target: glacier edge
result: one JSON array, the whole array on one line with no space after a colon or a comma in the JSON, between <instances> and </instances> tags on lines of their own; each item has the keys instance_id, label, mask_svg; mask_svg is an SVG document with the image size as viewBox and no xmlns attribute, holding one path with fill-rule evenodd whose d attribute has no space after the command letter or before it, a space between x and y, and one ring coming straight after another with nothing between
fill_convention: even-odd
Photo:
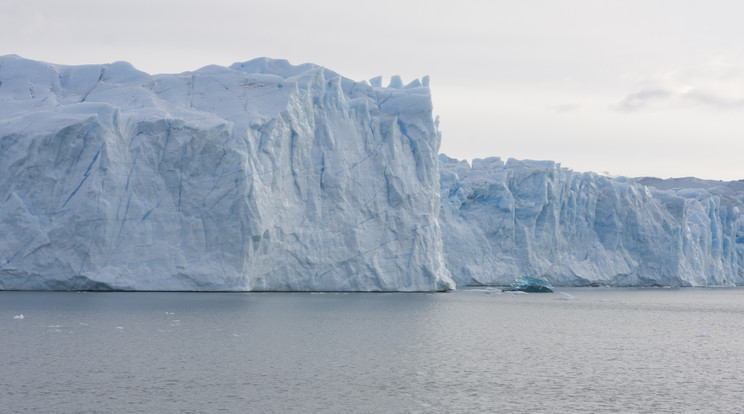
<instances>
[{"instance_id":1,"label":"glacier edge","mask_svg":"<svg viewBox=\"0 0 744 414\"><path fill-rule=\"evenodd\" d=\"M507 285L521 275L546 279L556 286L608 285L613 286L735 286L744 284L744 181L725 183L691 179L676 180L612 178L592 173L575 172L550 161L508 160L504 162L498 157L472 160L472 164L440 155L442 205L440 215L446 263L458 285Z\"/></svg>"},{"instance_id":2,"label":"glacier edge","mask_svg":"<svg viewBox=\"0 0 744 414\"><path fill-rule=\"evenodd\" d=\"M463 162L438 154L441 136L433 116L428 77L405 84L396 76L383 88L380 77L358 83L320 66L262 58L171 75L148 75L125 62L77 66L59 65L0 55L0 233L0 290L358 291L446 291L458 285L507 285L523 275L545 279L555 286L744 286L744 182L718 182L694 179L614 178L569 170L555 162L489 158Z\"/></svg>"},{"instance_id":3,"label":"glacier edge","mask_svg":"<svg viewBox=\"0 0 744 414\"><path fill-rule=\"evenodd\" d=\"M437 221L439 203L437 154L440 140L431 115L430 91L422 85L406 89L375 87L352 81L316 65L293 66L285 61L258 59L226 68L211 66L177 75L147 75L124 63L83 66L61 66L6 56L0 58L0 148L0 231L15 236L0 246L0 289L247 290L441 291L455 288L441 256L441 238Z\"/></svg>"}]
</instances>

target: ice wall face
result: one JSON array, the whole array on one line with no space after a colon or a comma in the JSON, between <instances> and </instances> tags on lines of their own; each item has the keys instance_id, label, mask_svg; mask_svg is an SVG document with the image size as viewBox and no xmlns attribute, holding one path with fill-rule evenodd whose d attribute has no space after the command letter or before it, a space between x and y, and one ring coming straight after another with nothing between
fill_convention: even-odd
<instances>
[{"instance_id":1,"label":"ice wall face","mask_svg":"<svg viewBox=\"0 0 744 414\"><path fill-rule=\"evenodd\" d=\"M124 63L94 66L59 66L8 56L0 57L0 232L6 240L0 244L0 289L258 290L433 291L455 287L444 265L437 217L439 208L437 152L440 138L432 119L429 86L417 81L403 88L382 88L354 82L315 65L290 66L286 61L259 59L225 68L213 66L177 75L147 75Z\"/></svg>"},{"instance_id":2,"label":"ice wall face","mask_svg":"<svg viewBox=\"0 0 744 414\"><path fill-rule=\"evenodd\" d=\"M738 192L732 187L721 188L710 183L696 187L649 179L636 181L622 178L614 179L590 173L573 172L553 162L519 161L510 159L504 164L498 157L473 161L472 165L440 155L442 208L440 214L446 263L458 285L481 284L509 284L522 275L545 278L555 285L586 285L596 283L623 286L670 285L677 286L726 286L744 284L744 218L741 213L744 202L744 191Z\"/></svg>"}]
</instances>

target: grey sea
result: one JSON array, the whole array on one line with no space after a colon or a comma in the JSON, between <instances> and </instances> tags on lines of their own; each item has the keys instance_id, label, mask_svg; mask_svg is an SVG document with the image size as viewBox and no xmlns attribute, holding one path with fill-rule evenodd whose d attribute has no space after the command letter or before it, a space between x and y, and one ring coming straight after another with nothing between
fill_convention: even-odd
<instances>
[{"instance_id":1,"label":"grey sea","mask_svg":"<svg viewBox=\"0 0 744 414\"><path fill-rule=\"evenodd\" d=\"M494 289L466 289L438 294L183 293L74 293L0 292L0 411L7 413L204 413L208 412L275 413L707 413L744 412L744 289L632 289L576 288L549 294L506 294Z\"/></svg>"}]
</instances>

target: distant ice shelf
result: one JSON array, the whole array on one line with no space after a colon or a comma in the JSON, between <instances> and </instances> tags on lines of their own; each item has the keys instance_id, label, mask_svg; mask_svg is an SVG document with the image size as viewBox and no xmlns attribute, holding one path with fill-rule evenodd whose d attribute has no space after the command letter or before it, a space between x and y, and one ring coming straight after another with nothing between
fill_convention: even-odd
<instances>
[{"instance_id":1,"label":"distant ice shelf","mask_svg":"<svg viewBox=\"0 0 744 414\"><path fill-rule=\"evenodd\" d=\"M744 284L744 181L732 182L705 181L691 178L675 180L612 178L591 173L574 172L551 161L522 161L510 159L504 163L500 158L475 159L471 164L440 155L442 208L440 214L446 264L458 285L508 285L521 275L546 279L555 286L584 285L643 286L731 286Z\"/></svg>"}]
</instances>

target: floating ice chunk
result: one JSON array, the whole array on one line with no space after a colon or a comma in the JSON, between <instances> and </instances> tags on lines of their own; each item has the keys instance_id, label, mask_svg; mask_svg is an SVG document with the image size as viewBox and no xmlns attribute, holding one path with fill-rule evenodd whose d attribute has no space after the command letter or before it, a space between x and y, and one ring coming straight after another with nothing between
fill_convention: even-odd
<instances>
[{"instance_id":1,"label":"floating ice chunk","mask_svg":"<svg viewBox=\"0 0 744 414\"><path fill-rule=\"evenodd\" d=\"M24 315L22 314L18 314L13 317L13 319L18 320L24 319Z\"/></svg>"},{"instance_id":2,"label":"floating ice chunk","mask_svg":"<svg viewBox=\"0 0 744 414\"><path fill-rule=\"evenodd\" d=\"M503 289L505 291L518 291L534 293L551 293L553 292L552 288L549 283L545 280L526 276L523 276L509 286Z\"/></svg>"}]
</instances>

